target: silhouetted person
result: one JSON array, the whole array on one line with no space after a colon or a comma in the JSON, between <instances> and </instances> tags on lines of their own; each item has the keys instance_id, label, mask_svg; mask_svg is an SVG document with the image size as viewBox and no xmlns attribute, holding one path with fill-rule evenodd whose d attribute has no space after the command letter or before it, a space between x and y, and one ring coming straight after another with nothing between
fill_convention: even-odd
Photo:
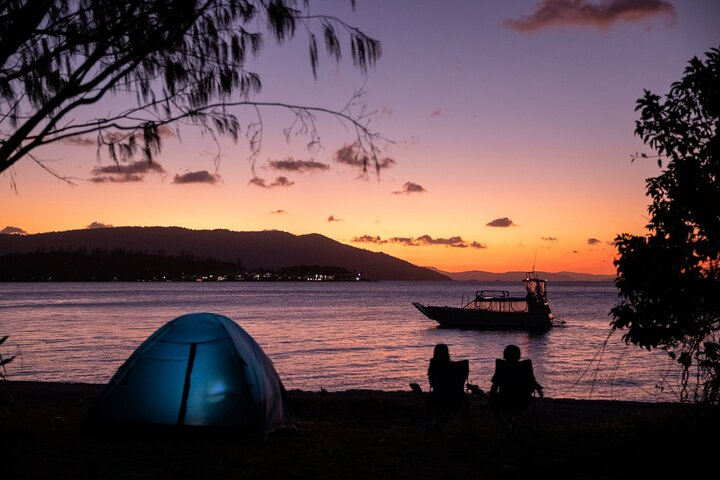
<instances>
[{"instance_id":1,"label":"silhouetted person","mask_svg":"<svg viewBox=\"0 0 720 480\"><path fill-rule=\"evenodd\" d=\"M433 424L437 423L437 417L445 412L451 412L466 404L467 400L465 389L465 385L469 372L469 360L451 361L447 344L437 344L434 348L434 352L428 368L428 377L431 388L430 399L431 412L428 412Z\"/></svg>"},{"instance_id":2,"label":"silhouetted person","mask_svg":"<svg viewBox=\"0 0 720 480\"><path fill-rule=\"evenodd\" d=\"M520 361L521 354L520 348L515 345L508 345L504 350L502 360L497 359L495 372L492 378L492 384L490 392L490 405L496 413L506 413L516 416L522 413L533 402L532 393L537 391L539 396L543 397L543 387L536 381L533 371L532 364L529 359Z\"/></svg>"}]
</instances>

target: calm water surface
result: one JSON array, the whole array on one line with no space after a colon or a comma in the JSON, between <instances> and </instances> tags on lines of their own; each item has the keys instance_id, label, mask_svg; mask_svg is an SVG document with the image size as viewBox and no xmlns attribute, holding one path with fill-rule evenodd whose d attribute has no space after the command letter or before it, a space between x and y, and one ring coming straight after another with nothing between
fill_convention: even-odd
<instances>
[{"instance_id":1,"label":"calm water surface","mask_svg":"<svg viewBox=\"0 0 720 480\"><path fill-rule=\"evenodd\" d=\"M611 283L560 283L547 285L550 305L557 318L567 323L542 334L441 329L412 306L411 301L459 307L462 297L481 289L506 289L521 295L523 284L494 284L443 282L281 283L237 283L0 283L0 335L10 335L9 345L1 353L20 356L7 367L10 379L105 383L139 344L163 324L182 314L205 311L226 315L242 326L265 349L288 389L337 391L356 388L407 390L409 381L427 386L426 367L435 343L448 343L452 357L470 359L470 381L488 389L496 357L500 356L504 346L512 342L520 346L524 357L532 358L537 378L551 397L662 401L675 401L676 369L664 354L626 346L617 332L610 337L608 312L617 301L617 291ZM665 378L664 389L655 387Z\"/></svg>"}]
</instances>

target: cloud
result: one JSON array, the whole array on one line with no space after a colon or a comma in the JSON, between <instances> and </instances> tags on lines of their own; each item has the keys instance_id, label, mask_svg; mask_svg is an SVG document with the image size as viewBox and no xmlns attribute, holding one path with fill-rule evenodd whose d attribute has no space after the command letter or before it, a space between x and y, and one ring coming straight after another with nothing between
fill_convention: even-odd
<instances>
[{"instance_id":1,"label":"cloud","mask_svg":"<svg viewBox=\"0 0 720 480\"><path fill-rule=\"evenodd\" d=\"M420 185L413 182L407 181L400 190L391 192L394 194L403 194L420 193L424 193L428 191Z\"/></svg>"},{"instance_id":2,"label":"cloud","mask_svg":"<svg viewBox=\"0 0 720 480\"><path fill-rule=\"evenodd\" d=\"M488 248L484 245L477 242L468 243L459 236L455 236L447 238L434 238L429 235L422 235L416 238L408 237L392 237L385 240L378 236L364 235L360 237L354 237L351 241L355 243L365 243L384 244L388 243L399 244L405 246L417 247L422 246L434 246L438 245L455 248L472 248L481 249Z\"/></svg>"},{"instance_id":3,"label":"cloud","mask_svg":"<svg viewBox=\"0 0 720 480\"><path fill-rule=\"evenodd\" d=\"M535 5L535 10L531 15L516 19L509 19L504 22L505 27L521 32L527 33L557 26L585 26L601 28L607 28L618 22L636 22L656 16L666 16L668 27L675 22L677 15L675 8L670 2L661 0L602 0L598 2L591 2L587 0L543 0Z\"/></svg>"},{"instance_id":4,"label":"cloud","mask_svg":"<svg viewBox=\"0 0 720 480\"><path fill-rule=\"evenodd\" d=\"M135 174L126 174L122 175L118 175L114 176L110 175L106 175L96 176L90 179L91 182L96 183L124 183L139 182L144 180L144 176Z\"/></svg>"},{"instance_id":5,"label":"cloud","mask_svg":"<svg viewBox=\"0 0 720 480\"><path fill-rule=\"evenodd\" d=\"M270 214L287 214L287 212L283 209L280 209L270 212Z\"/></svg>"},{"instance_id":6,"label":"cloud","mask_svg":"<svg viewBox=\"0 0 720 480\"><path fill-rule=\"evenodd\" d=\"M278 187L289 187L295 184L287 178L283 176L280 176L275 178L273 182L268 184L265 179L258 177L254 177L247 183L263 188L269 188L267 189Z\"/></svg>"},{"instance_id":7,"label":"cloud","mask_svg":"<svg viewBox=\"0 0 720 480\"><path fill-rule=\"evenodd\" d=\"M590 245L596 245L602 243L601 241L595 238L588 238L587 240L587 244Z\"/></svg>"},{"instance_id":8,"label":"cloud","mask_svg":"<svg viewBox=\"0 0 720 480\"><path fill-rule=\"evenodd\" d=\"M331 167L327 164L326 164L312 160L296 160L292 158L288 158L283 160L271 160L268 162L270 167L275 170L302 173L307 173L327 170Z\"/></svg>"},{"instance_id":9,"label":"cloud","mask_svg":"<svg viewBox=\"0 0 720 480\"><path fill-rule=\"evenodd\" d=\"M145 174L156 173L166 173L163 168L158 162L149 162L145 160L124 164L117 164L95 167L92 171L93 177L89 180L95 183L113 183L134 182L143 181Z\"/></svg>"},{"instance_id":10,"label":"cloud","mask_svg":"<svg viewBox=\"0 0 720 480\"><path fill-rule=\"evenodd\" d=\"M18 227L11 226L7 226L0 230L0 234L17 235L26 235L27 233L28 232L23 229Z\"/></svg>"},{"instance_id":11,"label":"cloud","mask_svg":"<svg viewBox=\"0 0 720 480\"><path fill-rule=\"evenodd\" d=\"M103 139L106 143L113 142L126 142L131 136L134 137L138 145L142 145L143 139L143 135L139 130L131 134L121 131L106 131L102 133ZM157 133L160 138L171 138L178 137L176 130L166 124L157 126Z\"/></svg>"},{"instance_id":12,"label":"cloud","mask_svg":"<svg viewBox=\"0 0 720 480\"><path fill-rule=\"evenodd\" d=\"M352 238L351 242L358 243L369 243L382 244L389 243L385 240L382 240L381 237L377 236L364 235L360 237L356 237Z\"/></svg>"},{"instance_id":13,"label":"cloud","mask_svg":"<svg viewBox=\"0 0 720 480\"><path fill-rule=\"evenodd\" d=\"M359 148L357 144L345 145L335 152L333 158L335 162L353 167L361 170L360 177L365 177L368 167L375 167L379 170L389 168L395 165L396 161L389 157L377 158L377 165L372 158Z\"/></svg>"},{"instance_id":14,"label":"cloud","mask_svg":"<svg viewBox=\"0 0 720 480\"><path fill-rule=\"evenodd\" d=\"M345 221L339 218L337 218L333 215L330 215L327 219L328 222L340 222Z\"/></svg>"},{"instance_id":15,"label":"cloud","mask_svg":"<svg viewBox=\"0 0 720 480\"><path fill-rule=\"evenodd\" d=\"M212 174L205 170L200 171L188 172L181 175L177 174L175 175L172 183L175 184L204 183L210 184L214 184L220 181L220 176L216 174Z\"/></svg>"},{"instance_id":16,"label":"cloud","mask_svg":"<svg viewBox=\"0 0 720 480\"><path fill-rule=\"evenodd\" d=\"M493 227L500 227L504 228L507 227L516 226L518 225L514 224L512 220L507 217L502 217L493 220L487 223L486 226Z\"/></svg>"},{"instance_id":17,"label":"cloud","mask_svg":"<svg viewBox=\"0 0 720 480\"><path fill-rule=\"evenodd\" d=\"M542 240L552 242L558 241L558 238L554 237L541 237Z\"/></svg>"},{"instance_id":18,"label":"cloud","mask_svg":"<svg viewBox=\"0 0 720 480\"><path fill-rule=\"evenodd\" d=\"M156 162L149 162L145 160L139 161L127 164L116 164L94 168L92 172L95 174L140 174L156 172L159 173L164 173L164 170L161 165Z\"/></svg>"},{"instance_id":19,"label":"cloud","mask_svg":"<svg viewBox=\"0 0 720 480\"><path fill-rule=\"evenodd\" d=\"M102 133L104 142L126 142L132 135L137 143L142 145L142 133L136 132L131 135L125 132L115 131L106 131ZM98 141L97 137L93 138L85 136L74 136L61 139L58 141L61 143L78 146L98 146ZM157 130L159 138L165 138L178 137L177 131L168 125L165 124L158 126Z\"/></svg>"},{"instance_id":20,"label":"cloud","mask_svg":"<svg viewBox=\"0 0 720 480\"><path fill-rule=\"evenodd\" d=\"M95 221L93 221L84 228L89 229L96 229L113 228L113 225L103 223Z\"/></svg>"},{"instance_id":21,"label":"cloud","mask_svg":"<svg viewBox=\"0 0 720 480\"><path fill-rule=\"evenodd\" d=\"M423 235L415 239L415 241L419 246L432 245L443 245L458 248L467 248L468 244L459 236L455 236L447 238L433 238L428 235Z\"/></svg>"},{"instance_id":22,"label":"cloud","mask_svg":"<svg viewBox=\"0 0 720 480\"><path fill-rule=\"evenodd\" d=\"M443 115L443 113L442 109L437 109L430 113L430 117L433 118L437 118Z\"/></svg>"},{"instance_id":23,"label":"cloud","mask_svg":"<svg viewBox=\"0 0 720 480\"><path fill-rule=\"evenodd\" d=\"M97 146L97 140L92 139L88 137L78 136L72 136L74 137L69 137L59 140L60 143L77 146Z\"/></svg>"}]
</instances>

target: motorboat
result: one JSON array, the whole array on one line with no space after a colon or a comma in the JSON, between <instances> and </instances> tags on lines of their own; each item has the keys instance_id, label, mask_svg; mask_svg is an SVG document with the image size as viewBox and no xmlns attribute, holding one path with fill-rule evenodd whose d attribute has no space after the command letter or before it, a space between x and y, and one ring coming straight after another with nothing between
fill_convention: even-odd
<instances>
[{"instance_id":1,"label":"motorboat","mask_svg":"<svg viewBox=\"0 0 720 480\"><path fill-rule=\"evenodd\" d=\"M546 280L538 278L536 272L529 272L522 281L526 291L526 296L511 296L508 290L479 290L466 303L464 299L459 307L425 305L418 302L412 304L427 317L438 322L443 327L494 330L548 330L553 324L553 315L548 304L546 292Z\"/></svg>"}]
</instances>

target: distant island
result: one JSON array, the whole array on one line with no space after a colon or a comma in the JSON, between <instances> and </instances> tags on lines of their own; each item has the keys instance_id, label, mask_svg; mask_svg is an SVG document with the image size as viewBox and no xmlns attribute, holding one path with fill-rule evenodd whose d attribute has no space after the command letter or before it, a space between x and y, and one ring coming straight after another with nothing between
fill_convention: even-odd
<instances>
[{"instance_id":1,"label":"distant island","mask_svg":"<svg viewBox=\"0 0 720 480\"><path fill-rule=\"evenodd\" d=\"M319 234L297 235L278 231L238 232L227 230L193 230L176 227L115 227L111 228L76 230L26 235L0 235L0 269L5 277L19 278L32 270L38 279L50 276L43 269L52 265L52 277L58 281L62 277L106 279L123 278L132 280L164 277L183 278L187 275L228 279L252 273L265 278L287 278L304 269L299 275L323 275L336 278L356 278L359 273L363 279L411 281L451 281L449 277L437 272L388 255L346 245ZM106 271L92 266L97 262L108 262Z\"/></svg>"},{"instance_id":2,"label":"distant island","mask_svg":"<svg viewBox=\"0 0 720 480\"><path fill-rule=\"evenodd\" d=\"M283 267L275 271L257 270L247 271L241 263L223 262L210 257L198 259L192 255L171 256L163 253L153 254L126 251L121 249L88 251L79 249L72 251L54 250L48 251L42 250L32 253L15 253L0 256L0 282L106 282L111 281L134 282L231 282L235 281L252 282L302 281L329 282L370 281L359 272L351 272L341 267L325 266L299 266Z\"/></svg>"},{"instance_id":3,"label":"distant island","mask_svg":"<svg viewBox=\"0 0 720 480\"><path fill-rule=\"evenodd\" d=\"M437 269L433 267L426 267L457 281L495 282L499 281L504 282L516 282L525 277L526 272L522 271L515 271L500 273L495 272L479 271L449 272ZM615 275L592 274L572 272L552 272L536 271L538 276L552 282L612 282L616 278Z\"/></svg>"}]
</instances>

